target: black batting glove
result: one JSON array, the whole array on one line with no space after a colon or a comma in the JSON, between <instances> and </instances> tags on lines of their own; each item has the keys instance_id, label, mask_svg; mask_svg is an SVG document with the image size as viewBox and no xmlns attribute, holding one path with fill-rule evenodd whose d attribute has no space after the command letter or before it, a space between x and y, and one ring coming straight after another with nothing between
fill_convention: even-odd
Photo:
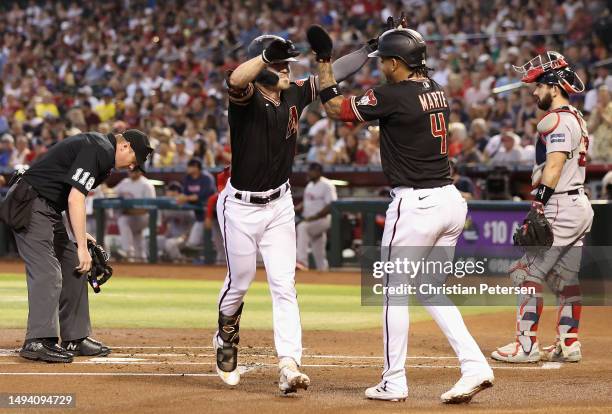
<instances>
[{"instance_id":1,"label":"black batting glove","mask_svg":"<svg viewBox=\"0 0 612 414\"><path fill-rule=\"evenodd\" d=\"M285 61L288 59L297 57L299 53L296 49L292 41L288 40L273 40L270 44L262 53L262 60L267 64L275 63Z\"/></svg>"},{"instance_id":2,"label":"black batting glove","mask_svg":"<svg viewBox=\"0 0 612 414\"><path fill-rule=\"evenodd\" d=\"M316 56L316 60L319 62L330 62L333 49L333 43L331 38L325 29L318 25L313 25L308 28L307 33L307 38L310 45L312 49Z\"/></svg>"}]
</instances>

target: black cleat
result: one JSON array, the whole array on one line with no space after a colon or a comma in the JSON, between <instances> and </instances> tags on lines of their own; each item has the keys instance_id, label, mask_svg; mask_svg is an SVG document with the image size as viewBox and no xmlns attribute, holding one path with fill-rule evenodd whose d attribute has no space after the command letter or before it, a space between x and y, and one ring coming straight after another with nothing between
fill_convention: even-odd
<instances>
[{"instance_id":1,"label":"black cleat","mask_svg":"<svg viewBox=\"0 0 612 414\"><path fill-rule=\"evenodd\" d=\"M112 351L110 348L97 341L89 337L87 337L82 339L70 341L66 341L62 342L62 347L64 347L68 353L74 356L90 356L103 357L109 355Z\"/></svg>"},{"instance_id":2,"label":"black cleat","mask_svg":"<svg viewBox=\"0 0 612 414\"><path fill-rule=\"evenodd\" d=\"M73 355L69 353L63 348L56 343L49 339L42 338L40 339L35 339L27 341L23 346L19 353L20 356L27 359L37 361L42 361L52 363L69 363L73 362Z\"/></svg>"}]
</instances>

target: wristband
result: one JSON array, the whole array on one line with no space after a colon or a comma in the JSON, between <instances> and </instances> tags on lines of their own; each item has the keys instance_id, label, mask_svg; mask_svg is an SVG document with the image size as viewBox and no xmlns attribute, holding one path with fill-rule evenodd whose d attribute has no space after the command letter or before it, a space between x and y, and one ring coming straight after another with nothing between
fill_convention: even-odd
<instances>
[{"instance_id":1,"label":"wristband","mask_svg":"<svg viewBox=\"0 0 612 414\"><path fill-rule=\"evenodd\" d=\"M322 104L324 104L330 100L336 97L341 95L339 92L337 84L334 84L320 91L319 94Z\"/></svg>"},{"instance_id":2,"label":"wristband","mask_svg":"<svg viewBox=\"0 0 612 414\"><path fill-rule=\"evenodd\" d=\"M554 189L543 184L540 184L537 189L536 192L535 196L535 200L540 202L544 205L546 205L549 200L554 193Z\"/></svg>"}]
</instances>

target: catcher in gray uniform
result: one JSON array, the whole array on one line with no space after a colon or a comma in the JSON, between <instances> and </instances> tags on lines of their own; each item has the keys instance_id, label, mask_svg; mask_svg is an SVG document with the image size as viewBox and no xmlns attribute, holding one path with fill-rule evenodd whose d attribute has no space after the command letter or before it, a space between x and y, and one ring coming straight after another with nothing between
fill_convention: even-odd
<instances>
[{"instance_id":1,"label":"catcher in gray uniform","mask_svg":"<svg viewBox=\"0 0 612 414\"><path fill-rule=\"evenodd\" d=\"M534 95L541 110L547 111L538 124L537 128L539 136L536 146L536 165L533 170L532 183L535 189L535 199L522 227L516 230L514 242L525 249L525 255L511 266L510 274L515 286L534 287L535 295L519 295L516 340L492 353L492 359L512 363L528 363L543 360L563 362L576 362L581 360L581 346L578 340L578 331L581 309L581 293L578 280L581 258L581 248L585 234L591 230L593 210L583 188L585 179L586 156L589 140L586 124L581 113L569 103L569 94L583 92L583 83L561 54L550 51L515 69L523 74L522 83L536 83ZM555 344L540 350L537 340L537 327L543 308L542 288L545 282L558 299L557 339Z\"/></svg>"}]
</instances>

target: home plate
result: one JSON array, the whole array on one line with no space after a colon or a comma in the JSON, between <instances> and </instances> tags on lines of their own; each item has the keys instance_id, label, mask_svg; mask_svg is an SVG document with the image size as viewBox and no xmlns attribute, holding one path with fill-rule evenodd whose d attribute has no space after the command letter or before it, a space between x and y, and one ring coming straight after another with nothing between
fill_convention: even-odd
<instances>
[{"instance_id":1,"label":"home plate","mask_svg":"<svg viewBox=\"0 0 612 414\"><path fill-rule=\"evenodd\" d=\"M561 363L557 362L544 362L541 368L544 369L560 369L562 365Z\"/></svg>"},{"instance_id":2,"label":"home plate","mask_svg":"<svg viewBox=\"0 0 612 414\"><path fill-rule=\"evenodd\" d=\"M136 363L140 362L147 361L146 359L135 358L117 357L99 357L95 358L87 359L86 363L101 364L123 364Z\"/></svg>"}]
</instances>

